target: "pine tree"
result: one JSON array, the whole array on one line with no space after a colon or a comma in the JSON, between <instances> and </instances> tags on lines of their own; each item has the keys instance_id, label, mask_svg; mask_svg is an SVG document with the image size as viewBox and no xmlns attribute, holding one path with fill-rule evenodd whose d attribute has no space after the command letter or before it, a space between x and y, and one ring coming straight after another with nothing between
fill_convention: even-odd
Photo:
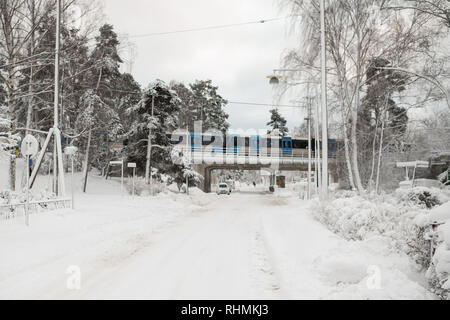
<instances>
[{"instance_id":1,"label":"pine tree","mask_svg":"<svg viewBox=\"0 0 450 320\"><path fill-rule=\"evenodd\" d=\"M225 133L229 126L227 120L229 116L222 108L227 104L227 100L223 98L217 93L218 87L213 85L211 80L198 80L189 85L192 91L192 117L190 125L190 130L193 130L193 121L202 121L203 131L212 130L219 130Z\"/></svg>"},{"instance_id":2,"label":"pine tree","mask_svg":"<svg viewBox=\"0 0 450 320\"><path fill-rule=\"evenodd\" d=\"M162 172L169 173L174 170L170 157L169 147L171 143L165 133L178 128L178 115L180 103L180 99L174 90L170 89L169 86L159 79L152 83L143 91L141 99L136 105L127 109L126 113L135 119L130 129L127 134L128 140L126 151L129 161L136 162L139 168L148 170L147 152L150 150L149 139L151 142L151 162L152 167L158 167ZM152 113L152 104L153 106L153 116Z\"/></svg>"},{"instance_id":3,"label":"pine tree","mask_svg":"<svg viewBox=\"0 0 450 320\"><path fill-rule=\"evenodd\" d=\"M98 107L105 109L99 113L100 121L96 122L94 126L89 126L90 133L87 138L91 137L93 143L89 144L97 150L88 160L89 164L93 163L99 168L104 168L112 157L117 156L110 153L109 144L110 141L115 141L119 135L123 133L119 115L117 108L117 101L122 93L116 92L116 88L120 87L121 75L119 69L120 64L122 61L118 54L119 41L111 25L105 24L99 29L100 35L96 37L96 45L89 58L89 63L91 68L87 74L88 78L87 84L90 88L94 88L91 94L96 95L101 102Z\"/></svg>"},{"instance_id":4,"label":"pine tree","mask_svg":"<svg viewBox=\"0 0 450 320\"><path fill-rule=\"evenodd\" d=\"M193 131L194 124L195 118L193 113L194 109L193 102L194 98L193 97L193 93L191 89L183 83L179 83L173 80L170 85L171 89L175 91L180 99L180 110L178 116L178 123L180 128L184 128L190 131Z\"/></svg>"},{"instance_id":5,"label":"pine tree","mask_svg":"<svg viewBox=\"0 0 450 320\"><path fill-rule=\"evenodd\" d=\"M375 173L375 154L374 150L378 151L389 145L393 147L400 146L407 128L408 118L406 109L398 106L392 97L394 93L404 91L407 77L405 74L392 70L382 69L391 64L388 60L381 58L369 60L366 76L367 92L364 98L362 99L357 122L358 160L360 164L360 173L363 181L368 181L369 185L373 182Z\"/></svg>"},{"instance_id":6,"label":"pine tree","mask_svg":"<svg viewBox=\"0 0 450 320\"><path fill-rule=\"evenodd\" d=\"M272 128L271 130L268 130L268 134L275 133L279 134L281 136L285 136L288 132L288 128L286 127L287 121L279 112L277 108L270 110L271 116L271 120L266 124Z\"/></svg>"}]
</instances>

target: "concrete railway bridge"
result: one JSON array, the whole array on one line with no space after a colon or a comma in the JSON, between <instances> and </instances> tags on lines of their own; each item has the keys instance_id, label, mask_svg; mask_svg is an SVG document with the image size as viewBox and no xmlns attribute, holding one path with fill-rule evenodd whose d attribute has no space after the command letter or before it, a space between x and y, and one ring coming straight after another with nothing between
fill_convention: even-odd
<instances>
[{"instance_id":1,"label":"concrete railway bridge","mask_svg":"<svg viewBox=\"0 0 450 320\"><path fill-rule=\"evenodd\" d=\"M227 170L266 170L270 172L273 178L278 171L308 171L308 156L285 155L281 154L267 155L252 155L215 153L202 151L191 151L187 155L193 165L193 169L204 177L199 187L205 192L211 192L211 175L214 170L226 169ZM334 157L329 157L329 182L338 182L337 165L337 159ZM311 166L314 172L316 159L313 154L311 158Z\"/></svg>"}]
</instances>

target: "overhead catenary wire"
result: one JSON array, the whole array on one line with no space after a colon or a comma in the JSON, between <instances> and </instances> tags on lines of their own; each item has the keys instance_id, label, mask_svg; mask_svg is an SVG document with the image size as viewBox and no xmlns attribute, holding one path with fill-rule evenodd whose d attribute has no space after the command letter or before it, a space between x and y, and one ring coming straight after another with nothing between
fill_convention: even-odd
<instances>
[{"instance_id":1,"label":"overhead catenary wire","mask_svg":"<svg viewBox=\"0 0 450 320\"><path fill-rule=\"evenodd\" d=\"M177 30L160 32L155 32L143 34L132 35L128 35L129 38L137 38L157 36L184 33L202 31L235 27L254 24L262 24L275 21L282 20L292 17L297 15L290 15L283 17L278 17L266 19L262 19L256 20L230 24L216 25L208 26Z\"/></svg>"},{"instance_id":2,"label":"overhead catenary wire","mask_svg":"<svg viewBox=\"0 0 450 320\"><path fill-rule=\"evenodd\" d=\"M246 102L228 101L228 104L245 105L252 106L271 107L283 107L300 108L305 106L293 105L276 104L260 103Z\"/></svg>"},{"instance_id":3,"label":"overhead catenary wire","mask_svg":"<svg viewBox=\"0 0 450 320\"><path fill-rule=\"evenodd\" d=\"M157 36L192 32L203 31L228 28L248 25L255 24L262 24L275 21L287 19L288 18L298 16L296 15L287 15L289 16L271 18L267 19L262 19L244 22L228 24L221 25L217 25L201 27L187 29L183 29L171 31L157 32L143 34L129 35L125 35L129 38L139 38ZM2 68L20 64L36 57L43 54L55 54L51 49L49 52L44 52L36 54L14 63L1 65L0 68ZM91 48L97 46L96 42L91 44L87 44L85 48ZM85 40L88 42L97 38L97 36L93 37L85 37ZM69 50L75 46L75 44L72 46L67 48L63 48L62 51ZM128 46L119 46L119 50Z\"/></svg>"}]
</instances>

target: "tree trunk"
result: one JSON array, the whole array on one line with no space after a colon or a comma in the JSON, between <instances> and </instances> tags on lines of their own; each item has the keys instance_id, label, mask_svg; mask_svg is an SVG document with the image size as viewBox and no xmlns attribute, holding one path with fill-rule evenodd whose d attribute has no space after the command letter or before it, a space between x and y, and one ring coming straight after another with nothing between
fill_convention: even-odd
<instances>
[{"instance_id":1,"label":"tree trunk","mask_svg":"<svg viewBox=\"0 0 450 320\"><path fill-rule=\"evenodd\" d=\"M348 134L347 130L348 130L346 123L344 123L344 150L346 162L346 166L348 171L349 178L349 182L352 189L352 190L356 190L352 170L352 165L350 157L349 143Z\"/></svg>"},{"instance_id":2,"label":"tree trunk","mask_svg":"<svg viewBox=\"0 0 450 320\"><path fill-rule=\"evenodd\" d=\"M90 153L91 137L91 129L90 127L88 134L88 138L86 150L85 159L84 178L83 186L83 190L84 194L86 192L88 175L89 169L89 157Z\"/></svg>"},{"instance_id":3,"label":"tree trunk","mask_svg":"<svg viewBox=\"0 0 450 320\"><path fill-rule=\"evenodd\" d=\"M88 139L86 152L85 159L86 160L84 176L83 191L85 194L87 187L88 174L90 165L89 160L90 151L91 139L92 131L92 127L90 124L88 135ZM103 68L101 66L100 68L99 75L97 81L95 92L97 94L100 84L102 76L102 72ZM104 53L102 51L101 59L103 59L103 57Z\"/></svg>"},{"instance_id":4,"label":"tree trunk","mask_svg":"<svg viewBox=\"0 0 450 320\"><path fill-rule=\"evenodd\" d=\"M386 117L386 111L385 111L382 118L382 124L380 136L380 141L378 158L377 171L376 183L375 188L376 193L378 193L379 187L380 172L382 156L383 141L384 137L384 133Z\"/></svg>"},{"instance_id":5,"label":"tree trunk","mask_svg":"<svg viewBox=\"0 0 450 320\"><path fill-rule=\"evenodd\" d=\"M14 134L16 130L16 117L15 108L16 110L15 101L15 96L14 85L11 77L9 78L11 87L8 91L8 106L11 123L10 128L12 134ZM13 191L15 191L16 183L16 154L14 148L10 155L9 168L9 188Z\"/></svg>"},{"instance_id":6,"label":"tree trunk","mask_svg":"<svg viewBox=\"0 0 450 320\"><path fill-rule=\"evenodd\" d=\"M148 140L147 148L146 163L145 180L147 184L150 184L150 164L151 146L152 148L151 141L151 129L149 129Z\"/></svg>"},{"instance_id":7,"label":"tree trunk","mask_svg":"<svg viewBox=\"0 0 450 320\"><path fill-rule=\"evenodd\" d=\"M356 186L358 191L360 192L364 192L364 188L363 188L360 176L358 162L358 154L357 139L356 135L357 117L357 109L355 106L352 111L352 128L351 133L352 155L352 161L354 172Z\"/></svg>"},{"instance_id":8,"label":"tree trunk","mask_svg":"<svg viewBox=\"0 0 450 320\"><path fill-rule=\"evenodd\" d=\"M28 92L29 96L26 117L26 129L30 129L31 127L31 123L32 119L34 95L33 96L34 87L33 89L34 73L34 60L32 57L30 61L30 66L29 85ZM34 55L35 39L35 4L32 0L30 11L31 19L31 37L28 54L30 58ZM28 130L25 132L30 133Z\"/></svg>"},{"instance_id":9,"label":"tree trunk","mask_svg":"<svg viewBox=\"0 0 450 320\"><path fill-rule=\"evenodd\" d=\"M152 175L150 166L151 164L152 141L152 130L151 126L153 126L153 123L151 123L149 128L148 141L147 151L146 166L145 179L147 184L152 184ZM154 110L154 95L152 96L151 117L151 118L153 122ZM153 195L153 189L151 185L151 191Z\"/></svg>"},{"instance_id":10,"label":"tree trunk","mask_svg":"<svg viewBox=\"0 0 450 320\"><path fill-rule=\"evenodd\" d=\"M372 191L373 185L373 179L375 171L376 152L376 145L377 135L378 123L378 119L376 119L376 124L372 146L372 156L371 173L368 182L369 190Z\"/></svg>"}]
</instances>

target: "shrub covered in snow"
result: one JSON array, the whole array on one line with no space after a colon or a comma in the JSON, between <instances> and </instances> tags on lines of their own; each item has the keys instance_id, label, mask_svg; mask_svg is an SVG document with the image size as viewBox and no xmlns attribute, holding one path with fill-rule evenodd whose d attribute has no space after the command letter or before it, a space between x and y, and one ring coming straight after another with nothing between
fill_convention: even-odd
<instances>
[{"instance_id":1,"label":"shrub covered in snow","mask_svg":"<svg viewBox=\"0 0 450 320\"><path fill-rule=\"evenodd\" d=\"M449 168L439 175L438 178L441 183L447 186L450 186L450 166Z\"/></svg>"},{"instance_id":2,"label":"shrub covered in snow","mask_svg":"<svg viewBox=\"0 0 450 320\"><path fill-rule=\"evenodd\" d=\"M427 208L432 203L440 203L448 199L448 191L438 190L426 190L429 188L415 188L411 190L400 190L392 194L361 196L351 191L339 191L335 193L335 198L323 207L317 206L315 212L315 217L330 228L334 232L349 240L365 240L377 234L391 238L393 247L407 253L419 264L424 267L428 267L430 252L429 242L426 238L429 231L429 225L416 223L417 219L428 212Z\"/></svg>"},{"instance_id":3,"label":"shrub covered in snow","mask_svg":"<svg viewBox=\"0 0 450 320\"><path fill-rule=\"evenodd\" d=\"M150 185L146 183L145 178L141 177L136 177L134 183L134 189L135 195L142 196L147 196L151 194L151 189ZM156 195L162 192L166 192L167 188L167 184L164 182L155 179L154 178L152 182L153 190L153 194ZM130 195L132 194L133 190L133 183L131 179L128 179L126 185L126 189Z\"/></svg>"},{"instance_id":4,"label":"shrub covered in snow","mask_svg":"<svg viewBox=\"0 0 450 320\"><path fill-rule=\"evenodd\" d=\"M10 131L11 121L7 119L0 117L0 156L5 155L10 155L14 154L15 149L17 148L21 140L21 138L18 134L14 134Z\"/></svg>"},{"instance_id":5,"label":"shrub covered in snow","mask_svg":"<svg viewBox=\"0 0 450 320\"><path fill-rule=\"evenodd\" d=\"M450 194L440 189L436 188L419 187L415 187L410 189L397 189L396 192L397 197L402 201L409 201L416 205L427 208L431 208L437 205L440 205L450 200Z\"/></svg>"},{"instance_id":6,"label":"shrub covered in snow","mask_svg":"<svg viewBox=\"0 0 450 320\"><path fill-rule=\"evenodd\" d=\"M450 201L441 206L437 207L430 211L428 215L423 220L428 223L435 223L436 229L431 235L432 237L433 245L436 249L432 258L430 266L427 271L427 277L435 293L444 299L450 299Z\"/></svg>"},{"instance_id":7,"label":"shrub covered in snow","mask_svg":"<svg viewBox=\"0 0 450 320\"><path fill-rule=\"evenodd\" d=\"M450 194L448 190L433 188L419 187L407 190L397 190L394 194L371 195L361 196L351 191L339 191L335 193L335 198L323 207L316 202L314 213L315 217L334 232L349 240L363 240L380 236L388 238L394 250L399 250L409 255L423 271L428 269L427 275L435 292L442 297L447 297L450 287L449 275L450 271L450 232L450 227L439 227L441 238L447 236L446 240L441 240L437 244L437 248L430 265L430 258L432 254L431 242L434 238L431 222L436 221L441 222L446 219L450 219ZM449 211L447 215L441 213ZM436 209L429 210L432 206Z\"/></svg>"}]
</instances>

